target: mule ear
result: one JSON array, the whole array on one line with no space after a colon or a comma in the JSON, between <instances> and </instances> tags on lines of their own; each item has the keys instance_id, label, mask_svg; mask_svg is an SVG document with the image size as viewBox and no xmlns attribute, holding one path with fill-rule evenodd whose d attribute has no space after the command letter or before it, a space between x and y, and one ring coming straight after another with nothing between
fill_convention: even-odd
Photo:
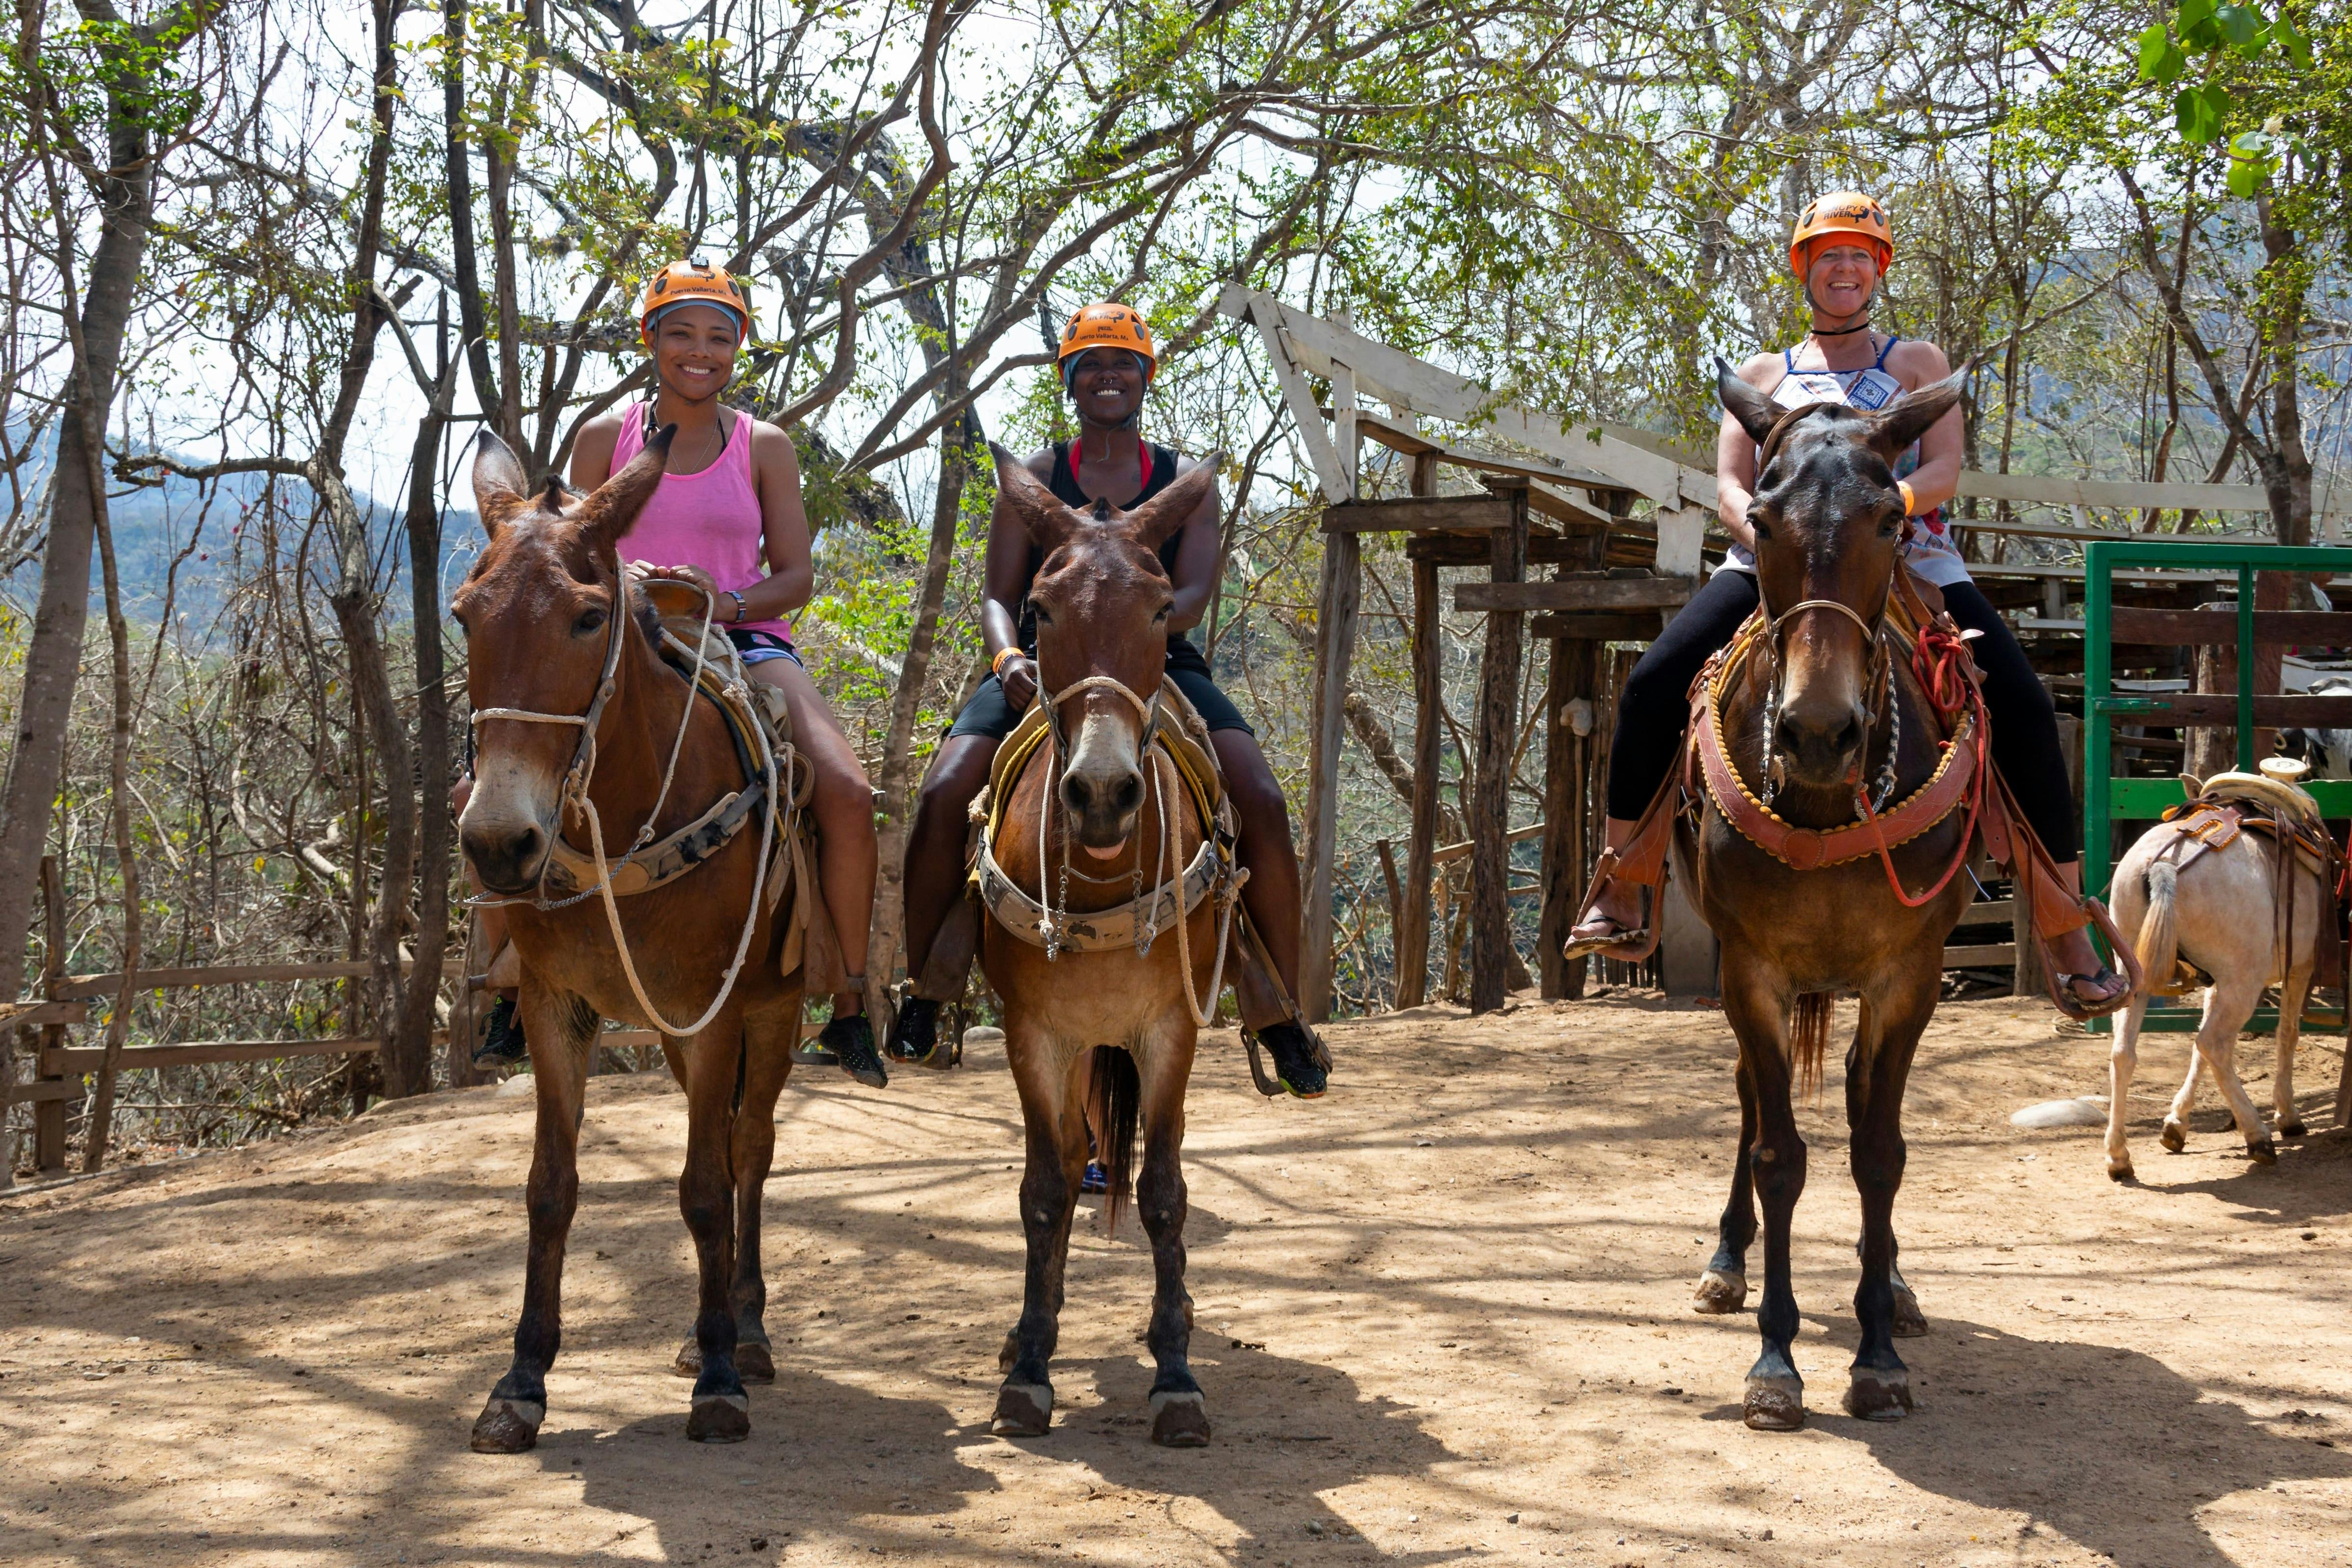
<instances>
[{"instance_id":1,"label":"mule ear","mask_svg":"<svg viewBox=\"0 0 2352 1568\"><path fill-rule=\"evenodd\" d=\"M674 423L663 426L645 443L643 449L579 505L578 519L591 543L600 549L614 548L654 494L666 469L667 456L677 429Z\"/></svg>"},{"instance_id":2,"label":"mule ear","mask_svg":"<svg viewBox=\"0 0 2352 1568\"><path fill-rule=\"evenodd\" d=\"M1204 500L1215 495L1218 476L1225 457L1220 452L1213 455L1127 515L1128 524L1138 542L1153 552L1191 521Z\"/></svg>"},{"instance_id":3,"label":"mule ear","mask_svg":"<svg viewBox=\"0 0 2352 1568\"><path fill-rule=\"evenodd\" d=\"M1717 372L1717 395L1723 406L1759 447L1777 423L1780 411L1769 396L1738 376L1730 364L1718 354L1715 360Z\"/></svg>"},{"instance_id":4,"label":"mule ear","mask_svg":"<svg viewBox=\"0 0 2352 1568\"><path fill-rule=\"evenodd\" d=\"M478 514L487 537L495 538L501 529L530 504L525 494L528 485L527 474L517 458L500 438L485 426L478 437L471 477Z\"/></svg>"},{"instance_id":5,"label":"mule ear","mask_svg":"<svg viewBox=\"0 0 2352 1568\"><path fill-rule=\"evenodd\" d=\"M1872 417L1869 442L1873 448L1891 462L1956 406L1961 393L1962 374L1957 373L1944 380L1907 393Z\"/></svg>"},{"instance_id":6,"label":"mule ear","mask_svg":"<svg viewBox=\"0 0 2352 1568\"><path fill-rule=\"evenodd\" d=\"M1081 516L1069 508L1016 457L999 443L991 442L998 479L995 510L1016 520L1040 550L1049 554L1072 534Z\"/></svg>"}]
</instances>

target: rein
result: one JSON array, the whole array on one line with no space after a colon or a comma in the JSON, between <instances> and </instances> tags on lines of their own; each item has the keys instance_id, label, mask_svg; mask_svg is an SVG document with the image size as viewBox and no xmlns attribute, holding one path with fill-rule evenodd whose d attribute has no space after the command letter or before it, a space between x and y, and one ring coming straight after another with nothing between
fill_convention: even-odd
<instances>
[{"instance_id":1,"label":"rein","mask_svg":"<svg viewBox=\"0 0 2352 1568\"><path fill-rule=\"evenodd\" d=\"M596 734L607 704L615 691L625 628L627 584L625 575L617 578L607 646L596 692L583 714L561 714L503 707L478 710L469 716L473 728L488 720L578 725L583 732L560 790L556 836L560 841L563 811L577 810L588 825L596 879L593 886L570 898L550 901L540 895L554 859L551 847L530 895L499 899L476 897L466 901L484 908L522 902L543 911L558 910L600 894L625 978L644 1015L664 1034L682 1037L698 1033L719 1014L738 981L761 913L778 813L777 763L764 724L749 724L758 745L759 781L762 786L761 837L753 886L736 950L716 996L701 1016L685 1026L670 1024L645 993L620 918L600 815L589 793L597 761ZM692 674L656 802L620 862L626 863L650 842L674 781L706 666L705 656L716 600L707 592Z\"/></svg>"}]
</instances>

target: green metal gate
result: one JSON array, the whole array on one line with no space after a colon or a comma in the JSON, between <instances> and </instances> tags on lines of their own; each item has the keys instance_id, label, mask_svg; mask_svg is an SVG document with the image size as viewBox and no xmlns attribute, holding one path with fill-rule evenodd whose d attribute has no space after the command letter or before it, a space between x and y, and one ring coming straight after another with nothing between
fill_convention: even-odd
<instances>
[{"instance_id":1,"label":"green metal gate","mask_svg":"<svg viewBox=\"0 0 2352 1568\"><path fill-rule=\"evenodd\" d=\"M2117 720L2189 727L2235 724L2238 768L2251 772L2256 764L2254 729L2297 725L2352 727L2352 697L2255 695L2252 665L2257 644L2298 641L2352 647L2352 613L2256 612L2254 585L2257 573L2352 574L2352 549L2238 545L2135 539L2091 542L2085 548L2084 660L2085 685L2084 887L2106 896L2112 869L2109 844L2115 822L2153 820L2186 798L2179 778L2113 778L2111 725ZM2113 577L2117 569L2234 569L2238 580L2234 620L2238 689L2234 698L2190 694L2115 696L2112 671L2117 610L2113 602ZM2214 644L2215 612L2126 609L2121 612L2135 642L2193 646ZM2352 818L2352 780L2313 780L2305 785L2328 818ZM2145 1029L2193 1032L2199 1013L2158 999L2149 1007ZM2305 1010L2306 1027L2341 1026L2341 1014L2314 1005ZM2263 1008L2250 1020L2250 1029L2274 1029L2275 1009ZM2263 621L2270 621L2281 635L2257 636ZM2101 1018L2091 1026L2104 1033L2113 1021Z\"/></svg>"}]
</instances>

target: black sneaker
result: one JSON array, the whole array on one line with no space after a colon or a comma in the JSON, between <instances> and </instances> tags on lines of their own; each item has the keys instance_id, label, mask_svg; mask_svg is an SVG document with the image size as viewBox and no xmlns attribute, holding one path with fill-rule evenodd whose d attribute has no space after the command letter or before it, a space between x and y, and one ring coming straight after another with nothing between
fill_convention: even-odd
<instances>
[{"instance_id":1,"label":"black sneaker","mask_svg":"<svg viewBox=\"0 0 2352 1568\"><path fill-rule=\"evenodd\" d=\"M519 1063L527 1058L527 1044L515 999L499 995L488 1014L485 1037L470 1059L475 1069L488 1070Z\"/></svg>"},{"instance_id":2,"label":"black sneaker","mask_svg":"<svg viewBox=\"0 0 2352 1568\"><path fill-rule=\"evenodd\" d=\"M938 1047L938 1014L941 1005L933 999L907 995L901 1003L886 1047L888 1058L904 1063L927 1064Z\"/></svg>"},{"instance_id":3,"label":"black sneaker","mask_svg":"<svg viewBox=\"0 0 2352 1568\"><path fill-rule=\"evenodd\" d=\"M1300 1024L1285 1021L1257 1033L1257 1038L1272 1056L1277 1079L1291 1096L1303 1099L1318 1099L1328 1090L1328 1072L1316 1043Z\"/></svg>"},{"instance_id":4,"label":"black sneaker","mask_svg":"<svg viewBox=\"0 0 2352 1568\"><path fill-rule=\"evenodd\" d=\"M869 1021L863 1014L835 1018L827 1024L814 1043L820 1047L830 1050L843 1070L864 1086L878 1089L887 1086L887 1072L877 1049Z\"/></svg>"}]
</instances>

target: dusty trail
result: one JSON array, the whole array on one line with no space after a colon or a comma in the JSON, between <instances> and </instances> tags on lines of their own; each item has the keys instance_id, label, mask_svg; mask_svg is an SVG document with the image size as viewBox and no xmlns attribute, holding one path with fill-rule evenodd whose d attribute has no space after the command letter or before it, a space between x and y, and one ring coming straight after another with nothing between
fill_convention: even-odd
<instances>
[{"instance_id":1,"label":"dusty trail","mask_svg":"<svg viewBox=\"0 0 2352 1568\"><path fill-rule=\"evenodd\" d=\"M0 1555L14 1564L850 1562L1319 1564L1561 1560L1602 1563L2352 1563L2352 1134L2320 1131L2253 1169L2209 1092L2186 1155L2166 1157L2153 1133L2187 1041L2147 1047L2133 1131L2144 1187L2106 1182L2095 1130L2021 1132L2005 1119L2023 1102L2101 1090L2105 1040L2052 1033L2047 1009L2004 1002L1945 1006L1928 1035L1909 1102L1910 1165L1896 1225L1933 1335L1901 1342L1922 1408L1900 1426L1857 1424L1836 1411L1852 1343L1857 1204L1843 1164L1841 1085L1800 1117L1813 1152L1796 1256L1811 1426L1794 1436L1748 1433L1738 1421L1753 1321L1696 1317L1686 1307L1726 1190L1736 1117L1720 1015L1622 998L1471 1020L1445 1008L1332 1030L1341 1088L1318 1107L1259 1100L1229 1036L1204 1044L1188 1142L1195 1359L1217 1437L1203 1452L1160 1452L1144 1439L1149 1258L1133 1219L1075 1243L1052 1436L1018 1446L988 1436L997 1346L1018 1307L1017 1105L997 1053L944 1079L910 1071L880 1096L805 1071L787 1089L767 1215L779 1382L753 1391L753 1438L732 1449L685 1443L686 1384L665 1369L691 1314L689 1247L675 1207L684 1100L654 1077L594 1080L566 1287L565 1340L541 1448L514 1458L470 1455L467 1429L504 1360L520 1289L530 1100L485 1090L440 1095L270 1145L0 1200ZM2339 1042L2306 1040L2298 1075L2307 1121L2324 1125Z\"/></svg>"}]
</instances>

